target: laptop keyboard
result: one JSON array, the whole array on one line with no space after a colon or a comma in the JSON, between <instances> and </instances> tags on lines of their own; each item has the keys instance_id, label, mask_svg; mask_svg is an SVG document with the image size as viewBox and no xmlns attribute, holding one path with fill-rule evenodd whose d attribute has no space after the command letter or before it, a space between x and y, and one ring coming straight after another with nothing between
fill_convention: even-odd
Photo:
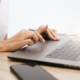
<instances>
[{"instance_id":1,"label":"laptop keyboard","mask_svg":"<svg viewBox=\"0 0 80 80\"><path fill-rule=\"evenodd\" d=\"M80 60L80 41L76 40L78 41L71 40L69 40L61 46L59 47L55 50L50 53L45 57L49 58L53 58L67 60L76 61Z\"/></svg>"}]
</instances>

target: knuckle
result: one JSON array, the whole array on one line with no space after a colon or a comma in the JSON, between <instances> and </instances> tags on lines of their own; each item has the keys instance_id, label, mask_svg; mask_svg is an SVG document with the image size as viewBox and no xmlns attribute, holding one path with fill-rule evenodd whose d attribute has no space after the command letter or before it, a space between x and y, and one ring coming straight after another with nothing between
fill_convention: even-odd
<instances>
[{"instance_id":1,"label":"knuckle","mask_svg":"<svg viewBox=\"0 0 80 80\"><path fill-rule=\"evenodd\" d=\"M27 30L23 29L21 30L21 34L25 34L23 33Z\"/></svg>"},{"instance_id":2,"label":"knuckle","mask_svg":"<svg viewBox=\"0 0 80 80\"><path fill-rule=\"evenodd\" d=\"M32 34L30 35L35 36L35 33L33 32L30 33Z\"/></svg>"},{"instance_id":3,"label":"knuckle","mask_svg":"<svg viewBox=\"0 0 80 80\"><path fill-rule=\"evenodd\" d=\"M36 31L33 33L38 34L38 32Z\"/></svg>"},{"instance_id":4,"label":"knuckle","mask_svg":"<svg viewBox=\"0 0 80 80\"><path fill-rule=\"evenodd\" d=\"M33 41L31 39L29 46L30 46L34 45Z\"/></svg>"},{"instance_id":5,"label":"knuckle","mask_svg":"<svg viewBox=\"0 0 80 80\"><path fill-rule=\"evenodd\" d=\"M22 32L27 30L24 29L21 30Z\"/></svg>"},{"instance_id":6,"label":"knuckle","mask_svg":"<svg viewBox=\"0 0 80 80\"><path fill-rule=\"evenodd\" d=\"M38 38L36 40L38 43Z\"/></svg>"},{"instance_id":7,"label":"knuckle","mask_svg":"<svg viewBox=\"0 0 80 80\"><path fill-rule=\"evenodd\" d=\"M54 29L52 30L56 31L58 30Z\"/></svg>"},{"instance_id":8,"label":"knuckle","mask_svg":"<svg viewBox=\"0 0 80 80\"><path fill-rule=\"evenodd\" d=\"M33 42L31 41L33 40L29 39L29 43Z\"/></svg>"},{"instance_id":9,"label":"knuckle","mask_svg":"<svg viewBox=\"0 0 80 80\"><path fill-rule=\"evenodd\" d=\"M40 29L44 28L44 25L42 25L41 24Z\"/></svg>"},{"instance_id":10,"label":"knuckle","mask_svg":"<svg viewBox=\"0 0 80 80\"><path fill-rule=\"evenodd\" d=\"M40 36L39 32L36 31L35 34L38 38L39 34Z\"/></svg>"}]
</instances>

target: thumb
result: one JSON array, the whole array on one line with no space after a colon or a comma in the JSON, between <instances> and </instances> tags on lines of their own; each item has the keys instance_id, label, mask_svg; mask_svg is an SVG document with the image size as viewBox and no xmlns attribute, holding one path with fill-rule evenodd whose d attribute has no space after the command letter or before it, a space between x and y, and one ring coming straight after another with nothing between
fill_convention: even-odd
<instances>
[{"instance_id":1,"label":"thumb","mask_svg":"<svg viewBox=\"0 0 80 80\"><path fill-rule=\"evenodd\" d=\"M39 27L36 31L41 34L47 30L48 29L48 25L45 26L43 25Z\"/></svg>"}]
</instances>

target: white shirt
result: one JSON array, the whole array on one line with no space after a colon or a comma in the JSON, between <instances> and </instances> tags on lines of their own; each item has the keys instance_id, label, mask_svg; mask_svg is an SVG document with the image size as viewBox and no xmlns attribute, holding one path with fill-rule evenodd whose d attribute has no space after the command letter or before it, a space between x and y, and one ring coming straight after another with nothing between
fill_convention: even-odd
<instances>
[{"instance_id":1,"label":"white shirt","mask_svg":"<svg viewBox=\"0 0 80 80\"><path fill-rule=\"evenodd\" d=\"M8 0L1 0L0 7L0 41L3 40L4 40L5 36L7 33L8 21Z\"/></svg>"}]
</instances>

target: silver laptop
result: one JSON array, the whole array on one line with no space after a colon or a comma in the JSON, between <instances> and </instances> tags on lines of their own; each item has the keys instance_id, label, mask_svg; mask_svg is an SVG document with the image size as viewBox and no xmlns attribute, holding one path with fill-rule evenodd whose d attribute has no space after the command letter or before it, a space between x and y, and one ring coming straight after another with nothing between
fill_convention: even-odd
<instances>
[{"instance_id":1,"label":"silver laptop","mask_svg":"<svg viewBox=\"0 0 80 80\"><path fill-rule=\"evenodd\" d=\"M39 42L36 44L32 46L28 46L25 48L17 51L9 55L8 56L9 59L15 59L13 60L17 59L26 60L36 61L50 63L55 64L53 63L58 64L65 65L71 67L80 68L80 38L72 38L72 39L68 37L69 36L62 34L64 35L59 35L60 37L60 41L45 40L47 41L43 44L40 42Z\"/></svg>"}]
</instances>

